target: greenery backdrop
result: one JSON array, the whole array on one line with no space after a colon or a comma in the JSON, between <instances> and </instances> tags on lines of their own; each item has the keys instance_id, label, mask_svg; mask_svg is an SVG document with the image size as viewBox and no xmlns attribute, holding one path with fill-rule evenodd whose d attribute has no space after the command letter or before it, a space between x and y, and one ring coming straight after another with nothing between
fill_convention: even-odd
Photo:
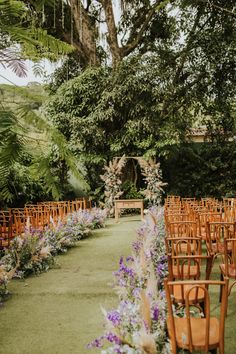
<instances>
[{"instance_id":1,"label":"greenery backdrop","mask_svg":"<svg viewBox=\"0 0 236 354\"><path fill-rule=\"evenodd\" d=\"M47 88L49 99L31 97L30 101L13 108L4 104L1 111L1 128L0 165L2 177L0 188L1 199L16 205L20 202L22 193L40 198L64 198L70 195L70 182L71 170L79 181L87 181L91 189L102 193L102 182L98 179L104 165L115 156L131 156L158 157L161 161L164 179L168 182L167 191L184 195L214 195L218 197L234 194L235 156L235 90L236 18L234 1L218 0L211 2L203 0L125 1L116 2L116 6L109 0L64 3L60 1L41 1L31 2L15 0L0 0L0 63L22 76L27 74L23 59L28 58L34 60L36 71L40 72L39 60L45 57L55 60L63 57L63 65L53 75ZM187 143L187 137L191 129L198 126L206 128L212 144L194 145ZM46 136L46 146L35 154L36 149L32 148L32 141L26 133L27 127ZM22 187L27 179L31 179L32 171L34 176L30 190ZM18 179L13 188L6 181ZM21 169L23 178L16 177Z\"/></svg>"}]
</instances>

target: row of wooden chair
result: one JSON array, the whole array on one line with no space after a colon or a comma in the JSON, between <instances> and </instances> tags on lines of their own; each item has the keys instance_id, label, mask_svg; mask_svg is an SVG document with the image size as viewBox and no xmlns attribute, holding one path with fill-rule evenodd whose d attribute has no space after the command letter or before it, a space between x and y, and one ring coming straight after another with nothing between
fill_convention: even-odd
<instances>
[{"instance_id":1,"label":"row of wooden chair","mask_svg":"<svg viewBox=\"0 0 236 354\"><path fill-rule=\"evenodd\" d=\"M235 199L225 200L220 202L215 199L207 198L198 201L193 198L181 198L177 196L172 196L167 198L165 205L166 242L169 276L165 281L165 285L168 307L168 316L167 325L173 353L177 353L178 347L192 352L194 350L216 353L218 348L220 354L224 353L224 324L227 311L228 296L236 281L236 223L235 212L236 206ZM219 319L210 316L210 302L209 287L217 285L220 289L221 310ZM211 273L214 261L221 254L222 260L220 266L221 280L217 281L210 280ZM206 255L202 251L204 243L206 247ZM229 287L229 278L233 278L233 283ZM182 313L182 316L176 316L175 312ZM192 311L193 306L197 311ZM230 209L230 218L228 213Z\"/></svg>"},{"instance_id":2,"label":"row of wooden chair","mask_svg":"<svg viewBox=\"0 0 236 354\"><path fill-rule=\"evenodd\" d=\"M91 209L91 201L86 198L78 199L74 201L56 201L41 202L37 204L28 204L23 208L12 208L7 211L0 211L0 249L4 248L9 247L12 239L17 235L24 233L27 228L33 230L43 230L47 228L52 224L54 225L58 223L59 221L63 223L67 215L74 212L85 209Z\"/></svg>"}]
</instances>

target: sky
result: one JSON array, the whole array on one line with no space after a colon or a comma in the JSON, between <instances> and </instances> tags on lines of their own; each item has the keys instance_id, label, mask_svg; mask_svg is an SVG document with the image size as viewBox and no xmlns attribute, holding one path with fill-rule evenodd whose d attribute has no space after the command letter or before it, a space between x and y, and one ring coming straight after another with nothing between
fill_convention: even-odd
<instances>
[{"instance_id":1,"label":"sky","mask_svg":"<svg viewBox=\"0 0 236 354\"><path fill-rule=\"evenodd\" d=\"M33 63L28 60L24 63L26 63L27 71L27 77L21 78L16 75L8 68L4 68L4 67L0 65L0 84L7 84L21 86L25 86L30 82L35 82L44 83L47 81L45 77L53 73L54 71L60 64L51 63L47 60L42 60L41 64L45 72L45 76L43 77L35 76L33 72Z\"/></svg>"}]
</instances>

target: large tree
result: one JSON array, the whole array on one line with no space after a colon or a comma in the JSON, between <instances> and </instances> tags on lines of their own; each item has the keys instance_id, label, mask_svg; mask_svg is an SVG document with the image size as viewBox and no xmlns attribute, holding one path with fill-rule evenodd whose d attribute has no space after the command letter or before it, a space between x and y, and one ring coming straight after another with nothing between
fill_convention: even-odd
<instances>
[{"instance_id":1,"label":"large tree","mask_svg":"<svg viewBox=\"0 0 236 354\"><path fill-rule=\"evenodd\" d=\"M138 49L147 50L146 44L148 40L163 36L163 13L159 13L161 9L166 7L170 0L146 0L120 1L114 2L111 0L90 0L86 1L80 0L71 0L67 2L63 1L54 1L53 7L49 6L45 7L43 3L41 9L36 8L37 20L42 23L49 30L52 35L73 45L79 55L80 61L83 66L99 66L104 59L109 61L115 67L124 58Z\"/></svg>"},{"instance_id":2,"label":"large tree","mask_svg":"<svg viewBox=\"0 0 236 354\"><path fill-rule=\"evenodd\" d=\"M235 134L235 108L234 103L236 91L235 64L236 40L235 1L218 0L213 2L200 0L180 0L172 2L155 3L155 11L144 32L140 32L134 19L135 6L149 10L150 3L130 1L121 13L120 24L117 28L119 47L127 47L131 33L139 34L140 39L133 53L130 52L127 58L121 56L119 60L115 61L112 69L89 69L76 78L62 86L47 107L47 114L65 135L69 141L73 141L79 154L85 154L91 163L91 158L98 155L103 158L114 156L120 156L124 153L131 155L168 155L171 147L186 139L186 134L197 120L200 124L207 124L211 130L212 135L219 136L218 132L223 132L222 138L226 140ZM128 12L132 2L133 8L129 19ZM120 40L122 33L124 34L124 43ZM148 11L144 12L146 20ZM142 16L141 24L145 22ZM108 37L110 31L107 25Z\"/></svg>"}]
</instances>

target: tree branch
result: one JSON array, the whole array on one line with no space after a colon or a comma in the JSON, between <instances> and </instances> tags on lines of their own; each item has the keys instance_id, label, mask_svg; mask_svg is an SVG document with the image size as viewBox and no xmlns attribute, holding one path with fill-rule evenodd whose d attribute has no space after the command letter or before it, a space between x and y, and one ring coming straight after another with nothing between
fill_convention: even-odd
<instances>
[{"instance_id":1,"label":"tree branch","mask_svg":"<svg viewBox=\"0 0 236 354\"><path fill-rule=\"evenodd\" d=\"M148 12L145 20L142 25L140 30L137 35L133 38L132 38L133 36L130 37L127 44L122 48L122 57L124 57L131 53L138 45L142 40L143 39L143 35L147 28L150 21L156 12L157 6L156 2L149 10L149 12Z\"/></svg>"},{"instance_id":2,"label":"tree branch","mask_svg":"<svg viewBox=\"0 0 236 354\"><path fill-rule=\"evenodd\" d=\"M226 8L219 6L215 4L214 4L213 0L211 3L209 0L196 0L199 2L203 3L208 4L213 7L223 12L225 12L236 17L236 12L231 11Z\"/></svg>"}]
</instances>

